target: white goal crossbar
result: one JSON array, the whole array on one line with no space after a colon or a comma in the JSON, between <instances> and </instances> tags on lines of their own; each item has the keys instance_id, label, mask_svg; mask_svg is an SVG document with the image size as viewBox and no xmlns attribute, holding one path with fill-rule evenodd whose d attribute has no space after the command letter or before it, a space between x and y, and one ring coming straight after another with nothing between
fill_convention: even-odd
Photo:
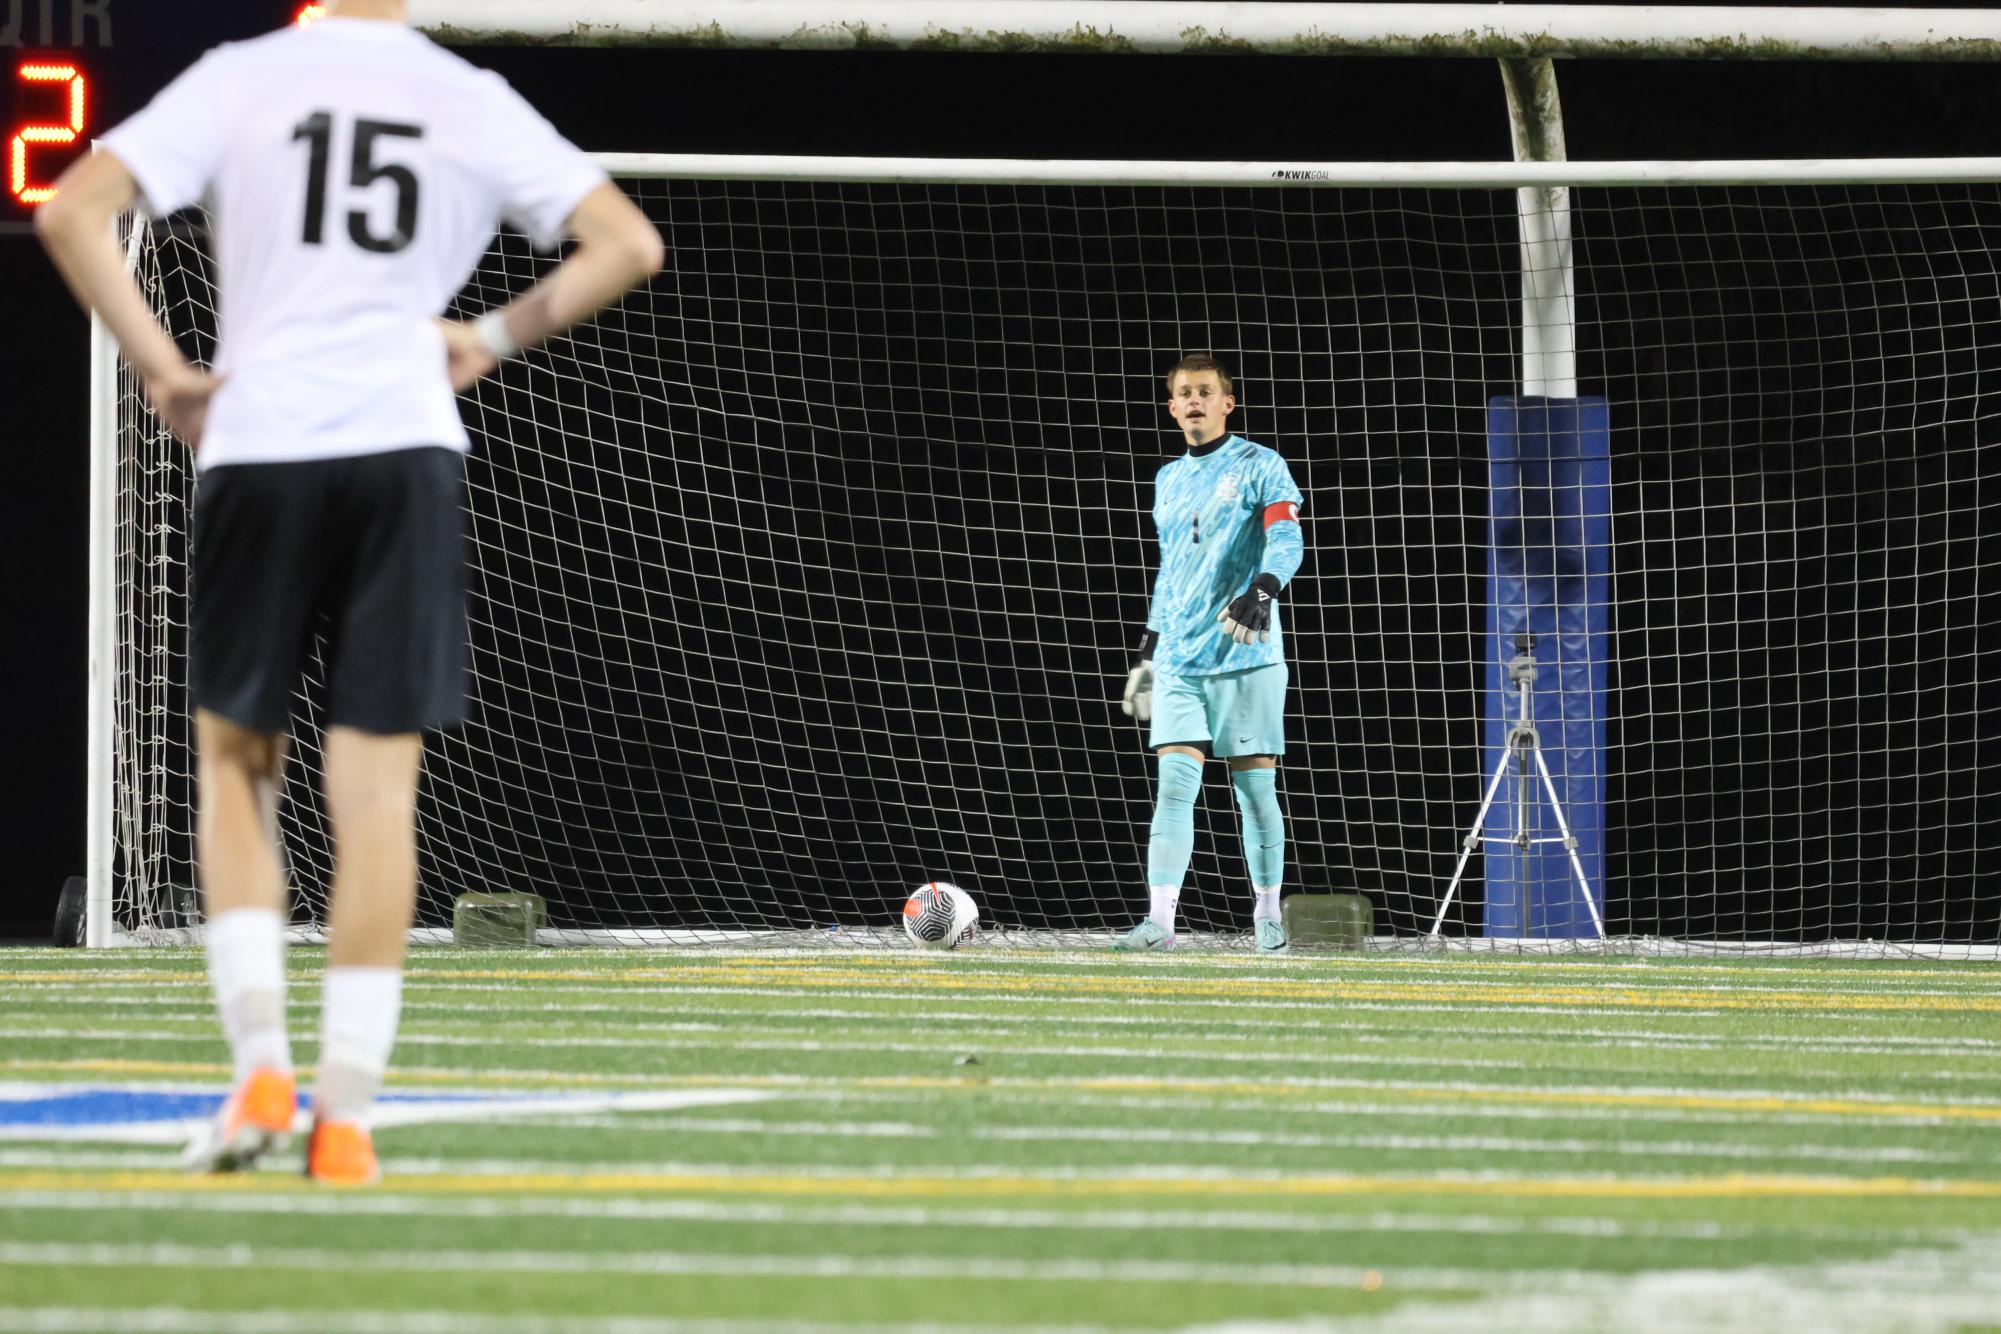
<instances>
[{"instance_id":1,"label":"white goal crossbar","mask_svg":"<svg viewBox=\"0 0 2001 1334\"><path fill-rule=\"evenodd\" d=\"M1983 183L2001 181L2001 157L1878 159L1793 159L1718 161L1269 162L986 159L641 153L601 153L593 156L615 176L663 179L874 183L1134 186L1408 187L1443 189L1506 189L1541 186L1798 185Z\"/></svg>"},{"instance_id":2,"label":"white goal crossbar","mask_svg":"<svg viewBox=\"0 0 2001 1334\"><path fill-rule=\"evenodd\" d=\"M898 48L953 52L1175 53L1668 59L1991 61L2001 57L2001 10L1792 7L1301 3L1202 3L1189 0L775 0L412 0L412 21L447 42L543 42L833 50Z\"/></svg>"}]
</instances>

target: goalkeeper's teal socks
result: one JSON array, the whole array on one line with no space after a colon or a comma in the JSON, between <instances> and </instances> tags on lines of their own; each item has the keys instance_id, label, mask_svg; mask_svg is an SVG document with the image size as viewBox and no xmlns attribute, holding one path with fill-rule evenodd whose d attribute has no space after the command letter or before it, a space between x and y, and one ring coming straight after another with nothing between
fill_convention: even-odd
<instances>
[{"instance_id":1,"label":"goalkeeper's teal socks","mask_svg":"<svg viewBox=\"0 0 2001 1334\"><path fill-rule=\"evenodd\" d=\"M1285 857L1285 824L1276 793L1276 768L1237 770L1230 776L1241 814L1245 859L1257 901L1253 917L1276 919L1279 915L1279 890L1282 882Z\"/></svg>"},{"instance_id":2,"label":"goalkeeper's teal socks","mask_svg":"<svg viewBox=\"0 0 2001 1334\"><path fill-rule=\"evenodd\" d=\"M1153 918L1169 931L1173 930L1172 914L1192 856L1195 804L1201 789L1202 762L1176 752L1160 757L1157 801L1148 852L1148 880ZM1164 909L1169 914L1165 921L1159 915Z\"/></svg>"},{"instance_id":3,"label":"goalkeeper's teal socks","mask_svg":"<svg viewBox=\"0 0 2001 1334\"><path fill-rule=\"evenodd\" d=\"M1151 918L1172 933L1176 904L1192 855L1195 805L1200 793L1202 762L1173 752L1160 758L1158 792L1147 857ZM1254 919L1276 921L1280 915L1280 894L1285 862L1285 829L1276 789L1277 769L1250 769L1232 772L1231 780L1241 813L1245 858L1256 897Z\"/></svg>"}]
</instances>

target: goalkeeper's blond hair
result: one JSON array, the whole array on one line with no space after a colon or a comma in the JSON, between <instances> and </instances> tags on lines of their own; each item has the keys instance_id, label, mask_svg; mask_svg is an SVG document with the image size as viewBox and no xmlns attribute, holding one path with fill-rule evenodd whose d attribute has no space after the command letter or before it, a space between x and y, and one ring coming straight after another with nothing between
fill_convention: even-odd
<instances>
[{"instance_id":1,"label":"goalkeeper's blond hair","mask_svg":"<svg viewBox=\"0 0 2001 1334\"><path fill-rule=\"evenodd\" d=\"M1208 353L1193 353L1183 357L1170 368L1165 377L1167 389L1173 393L1175 376L1184 373L1212 372L1217 375L1221 390L1225 395L1233 393L1233 381L1231 375L1218 358Z\"/></svg>"}]
</instances>

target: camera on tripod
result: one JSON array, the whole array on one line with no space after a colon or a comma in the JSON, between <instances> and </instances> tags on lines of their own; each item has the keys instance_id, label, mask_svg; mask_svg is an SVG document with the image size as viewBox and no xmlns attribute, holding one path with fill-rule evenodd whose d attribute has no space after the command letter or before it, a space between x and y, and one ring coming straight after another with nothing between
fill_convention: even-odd
<instances>
[{"instance_id":1,"label":"camera on tripod","mask_svg":"<svg viewBox=\"0 0 2001 1334\"><path fill-rule=\"evenodd\" d=\"M1513 828L1506 840L1525 853L1537 843L1563 843L1593 923L1601 939L1605 934L1601 913L1578 854L1578 842L1567 822L1554 781L1541 753L1538 734L1533 722L1533 697L1538 668L1534 655L1535 635L1525 631L1514 635L1515 656L1505 666L1517 696L1517 713L1507 732L1499 760L1470 829L1462 840L1462 848L1450 882L1436 914L1430 935L1436 938L1473 852L1482 841L1484 822L1512 761L1517 777L1510 806L1513 813ZM1554 836L1536 836L1531 793L1531 778L1538 778L1560 833Z\"/></svg>"}]
</instances>

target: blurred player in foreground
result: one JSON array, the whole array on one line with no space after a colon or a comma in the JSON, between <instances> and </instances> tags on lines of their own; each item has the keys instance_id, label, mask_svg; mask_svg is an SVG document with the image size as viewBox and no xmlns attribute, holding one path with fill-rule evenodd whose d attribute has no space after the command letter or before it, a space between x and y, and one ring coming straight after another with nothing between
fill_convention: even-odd
<instances>
[{"instance_id":1,"label":"blurred player in foreground","mask_svg":"<svg viewBox=\"0 0 2001 1334\"><path fill-rule=\"evenodd\" d=\"M1177 904L1192 853L1194 812L1207 757L1226 759L1241 815L1244 850L1254 896L1253 925L1258 950L1276 954L1290 947L1280 914L1285 826L1276 791L1278 757L1285 749L1283 720L1287 675L1278 611L1279 596L1301 564L1304 549L1299 517L1302 494L1276 451L1230 433L1226 420L1236 405L1230 375L1213 357L1198 354L1181 359L1167 375L1168 409L1187 442L1187 453L1163 466L1157 475L1153 515L1161 551L1147 628L1123 694L1123 712L1151 724L1150 742L1159 758L1158 794L1148 851L1149 914L1113 945L1124 952L1173 950Z\"/></svg>"},{"instance_id":2,"label":"blurred player in foreground","mask_svg":"<svg viewBox=\"0 0 2001 1334\"><path fill-rule=\"evenodd\" d=\"M329 1182L366 1183L379 1175L367 1118L393 1047L415 891L415 804L425 731L461 723L467 712L463 505L465 435L454 397L497 364L597 311L661 267L663 244L644 214L498 76L478 70L409 27L405 0L340 0L319 23L212 50L66 172L36 220L41 238L79 301L103 317L163 420L196 451L191 667L199 778L198 846L210 977L234 1063L235 1085L212 1130L189 1149L196 1170L234 1171L287 1141L297 1104L285 1009L286 878L275 824L292 698L317 632L326 633L325 794L335 845L323 1014L307 1174ZM190 364L156 320L113 239L111 219L138 200L157 218L200 201L210 209L222 315L214 374ZM576 250L522 297L465 325L438 320L504 219L546 249L571 236Z\"/></svg>"}]
</instances>

